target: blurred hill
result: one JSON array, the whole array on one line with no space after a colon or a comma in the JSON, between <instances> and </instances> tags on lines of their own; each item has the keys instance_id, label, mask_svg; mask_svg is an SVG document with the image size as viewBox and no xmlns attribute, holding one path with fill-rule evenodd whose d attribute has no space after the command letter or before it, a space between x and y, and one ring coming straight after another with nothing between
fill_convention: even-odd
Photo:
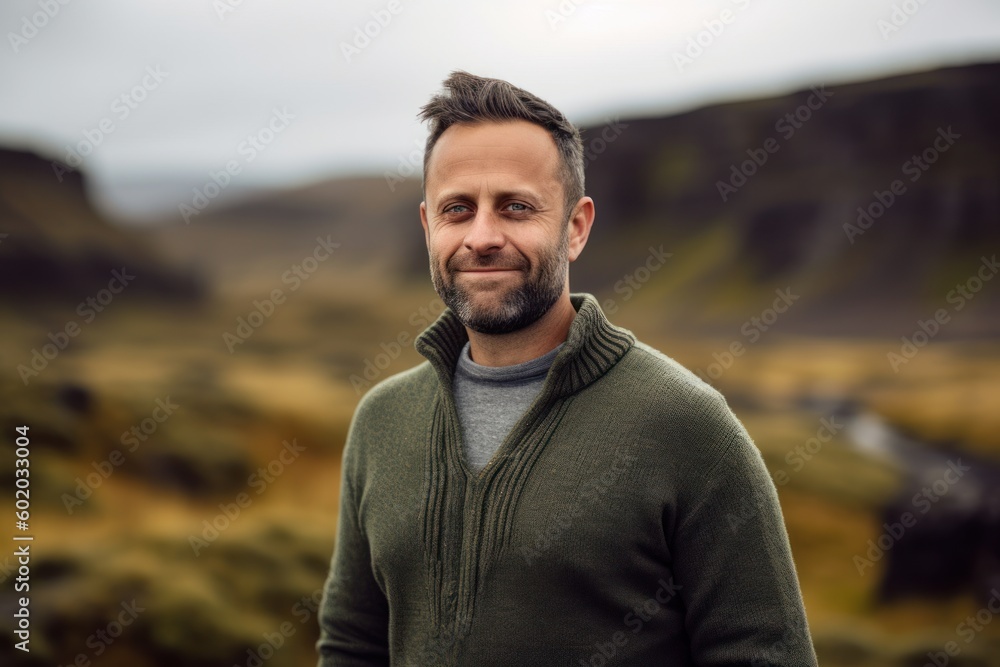
<instances>
[{"instance_id":1,"label":"blurred hill","mask_svg":"<svg viewBox=\"0 0 1000 667\"><path fill-rule=\"evenodd\" d=\"M948 290L977 270L980 255L996 252L1000 238L1000 133L994 120L1000 113L999 64L951 68L873 81L810 89L779 97L714 106L663 119L635 120L594 162L588 173L588 190L602 211L592 237L597 244L629 244L633 235L660 240L690 261L683 308L687 313L741 292L740 283L769 288L789 285L804 298L782 323L783 330L829 335L894 333L945 305ZM988 290L969 317L951 327L949 334L998 332L999 318L1000 290ZM594 262L595 273L609 278L610 267ZM894 180L904 187L900 195L889 190ZM951 132L953 145L938 138Z\"/></svg>"},{"instance_id":2,"label":"blurred hill","mask_svg":"<svg viewBox=\"0 0 1000 667\"><path fill-rule=\"evenodd\" d=\"M213 199L186 224L180 212L150 229L115 225L89 204L86 177L34 153L0 149L0 367L0 424L8 433L30 424L33 552L31 656L19 656L8 624L0 664L96 664L133 667L314 664L315 613L336 536L341 451L355 406L371 385L422 361L411 341L443 308L432 290L417 209L422 194L408 154L399 170L255 195L233 204ZM928 466L895 465L877 454L836 411L845 404L920 450L917 462L958 456L977 468L947 495L964 503L975 477L1000 462L997 378L1000 373L1000 281L982 283L960 311L948 297L957 284L967 286L1000 240L998 65L977 65L723 104L662 118L618 119L585 130L588 188L599 214L586 252L572 268L573 288L598 294L613 320L719 388L754 439L777 485L817 649L823 665L898 667L922 664L956 638L956 626L982 608L982 571L938 598L921 598L927 561L954 568L956 515L932 515L887 557L869 555L884 539L883 527L914 502L909 482ZM135 271L134 287L97 317L85 318L75 305L105 292L112 269ZM888 355L904 352L899 340L943 307L952 321L900 367ZM800 297L759 344L740 327L774 303L775 290L790 290ZM993 623L949 665L1000 665L1000 623ZM91 641L128 603L145 610L111 647ZM0 609L14 609L13 555L0 559ZM857 210L890 198L882 214L860 228ZM12 455L0 460L0 478L12 489L17 465ZM910 596L888 600L879 594L901 577ZM905 163L933 148L927 170ZM653 252L671 253L659 269L645 263ZM727 351L740 341L748 344L737 360ZM292 463L281 455L296 442Z\"/></svg>"},{"instance_id":3,"label":"blurred hill","mask_svg":"<svg viewBox=\"0 0 1000 667\"><path fill-rule=\"evenodd\" d=\"M834 335L895 334L944 306L950 289L976 272L981 256L995 252L1000 240L1000 131L993 120L1000 115L1000 64L982 64L800 91L777 97L715 105L664 118L621 119L585 129L588 193L595 198L598 214L588 249L573 268L573 288L659 306L664 326L695 330L731 330L734 314L758 311L773 300L775 289L788 287L805 297L781 325L787 332ZM152 241L173 257L199 260L207 272L222 280L237 280L266 266L284 266L321 232L350 247L350 262L382 264L405 279L427 275L427 258L416 210L421 198L419 178L402 179L405 167L379 176L338 179L248 199L237 205L209 207L184 225L179 215L150 232ZM987 290L944 336L987 335L1000 330L1000 290ZM674 254L664 274L639 293L620 281L643 264L651 246Z\"/></svg>"},{"instance_id":4,"label":"blurred hill","mask_svg":"<svg viewBox=\"0 0 1000 667\"><path fill-rule=\"evenodd\" d=\"M137 273L135 282L130 284L130 292L152 300L190 301L197 299L204 289L197 277L168 265L153 251L148 243L130 231L111 224L95 211L87 196L84 175L60 162L46 159L31 152L0 148L0 231L0 283L7 286L0 294L0 300L24 303L40 299L49 302L73 302L106 287L114 270Z\"/></svg>"},{"instance_id":5,"label":"blurred hill","mask_svg":"<svg viewBox=\"0 0 1000 667\"><path fill-rule=\"evenodd\" d=\"M270 271L278 271L302 260L303 251L316 244L317 237L329 237L348 252L338 259L343 266L384 266L386 278L408 279L418 274L428 275L427 257L417 211L422 198L419 180L407 180L395 186L395 192L389 190L382 178L357 177L320 182L289 191L261 194L236 204L212 204L185 223L180 214L140 233L147 234L150 242L175 259L195 262L222 291L250 289L255 277Z\"/></svg>"}]
</instances>

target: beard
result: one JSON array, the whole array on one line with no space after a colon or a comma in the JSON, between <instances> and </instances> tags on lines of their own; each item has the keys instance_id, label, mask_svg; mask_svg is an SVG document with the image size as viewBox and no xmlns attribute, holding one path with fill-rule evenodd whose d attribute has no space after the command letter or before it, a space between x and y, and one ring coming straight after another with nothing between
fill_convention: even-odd
<instances>
[{"instance_id":1,"label":"beard","mask_svg":"<svg viewBox=\"0 0 1000 667\"><path fill-rule=\"evenodd\" d=\"M493 255L456 262L455 255L449 259L442 275L438 254L431 252L430 263L432 281L435 290L442 300L456 315L463 325L474 331L484 334L506 334L520 330L536 322L554 305L563 292L568 268L568 225L564 225L558 242L540 253L534 272L529 260L519 253L512 256ZM525 278L517 287L509 288L497 298L480 295L480 299L486 299L489 303L478 303L475 292L492 292L496 290L457 284L455 278L457 269L496 268L518 269Z\"/></svg>"}]
</instances>

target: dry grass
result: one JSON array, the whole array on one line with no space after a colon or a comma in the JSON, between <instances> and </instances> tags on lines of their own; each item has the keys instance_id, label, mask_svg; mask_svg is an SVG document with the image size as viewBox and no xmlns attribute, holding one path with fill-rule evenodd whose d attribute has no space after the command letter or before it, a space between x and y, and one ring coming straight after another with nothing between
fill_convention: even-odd
<instances>
[{"instance_id":1,"label":"dry grass","mask_svg":"<svg viewBox=\"0 0 1000 667\"><path fill-rule=\"evenodd\" d=\"M419 333L409 318L435 298L429 290L374 288L368 293L351 292L331 277L300 292L232 355L220 339L252 298L232 297L200 312L121 309L97 320L27 388L9 376L0 389L4 425L32 424L37 589L33 586L37 654L45 664L72 660L123 599L136 597L148 610L101 659L102 665L241 665L265 633L290 620L296 631L269 665L311 664L316 620L293 615L294 606L321 586L334 542L340 448L358 396L348 380L402 332ZM894 473L855 453L836 437L799 471L791 471L785 456L815 433L822 415L811 406L821 399L852 397L925 438L958 441L984 454L1000 458L998 387L1000 345L935 343L895 374L885 360L895 341L772 339L748 349L717 383L745 423L772 471L785 470L791 477L779 490L813 633L824 665L912 665L954 638L956 625L976 607L971 599L878 606L872 601L879 570L859 576L851 560L880 529L874 509L897 487ZM182 407L70 516L60 499L119 443L121 433L150 415L155 398L169 396ZM720 339L655 340L636 321L623 323L691 368L704 368L731 341ZM188 538L241 491L249 491L253 501L220 537L195 557ZM11 315L0 354L9 369L24 362L52 325L32 326ZM259 495L247 488L246 475L271 461L290 437L307 447L306 452ZM1000 623L994 623L951 664L1000 664ZM156 478L156 459L168 455L185 463L205 481L196 491ZM56 391L70 382L87 388L95 405L86 415L61 406ZM409 347L383 371L383 376L409 367L422 359ZM10 458L5 458L0 473L10 480ZM66 321L57 312L43 322Z\"/></svg>"}]
</instances>

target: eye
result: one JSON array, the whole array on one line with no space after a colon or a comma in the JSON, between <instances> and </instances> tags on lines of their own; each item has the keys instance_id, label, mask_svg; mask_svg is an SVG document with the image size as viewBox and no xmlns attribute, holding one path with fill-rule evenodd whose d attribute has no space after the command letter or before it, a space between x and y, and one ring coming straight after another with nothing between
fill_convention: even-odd
<instances>
[{"instance_id":1,"label":"eye","mask_svg":"<svg viewBox=\"0 0 1000 667\"><path fill-rule=\"evenodd\" d=\"M523 203L519 202L513 202L509 204L505 207L513 212L523 213L531 210L529 206Z\"/></svg>"},{"instance_id":2,"label":"eye","mask_svg":"<svg viewBox=\"0 0 1000 667\"><path fill-rule=\"evenodd\" d=\"M464 213L469 211L470 209L464 205L460 204L457 204L452 206L447 207L444 212L447 213Z\"/></svg>"}]
</instances>

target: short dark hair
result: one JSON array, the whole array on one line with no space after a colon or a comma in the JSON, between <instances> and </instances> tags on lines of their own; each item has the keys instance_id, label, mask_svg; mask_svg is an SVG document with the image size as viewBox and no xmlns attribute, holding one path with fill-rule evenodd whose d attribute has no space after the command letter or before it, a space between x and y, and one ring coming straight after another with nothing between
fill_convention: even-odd
<instances>
[{"instance_id":1,"label":"short dark hair","mask_svg":"<svg viewBox=\"0 0 1000 667\"><path fill-rule=\"evenodd\" d=\"M565 193L565 214L568 219L574 205L584 194L584 163L583 144L580 132L559 110L538 97L503 80L477 76L457 69L443 82L444 90L431 98L418 115L421 120L430 122L430 134L426 143L423 164L423 192L426 197L427 169L431 152L441 135L454 124L473 124L485 121L503 122L514 120L523 120L534 123L546 129L554 139L560 156L560 173Z\"/></svg>"}]
</instances>

